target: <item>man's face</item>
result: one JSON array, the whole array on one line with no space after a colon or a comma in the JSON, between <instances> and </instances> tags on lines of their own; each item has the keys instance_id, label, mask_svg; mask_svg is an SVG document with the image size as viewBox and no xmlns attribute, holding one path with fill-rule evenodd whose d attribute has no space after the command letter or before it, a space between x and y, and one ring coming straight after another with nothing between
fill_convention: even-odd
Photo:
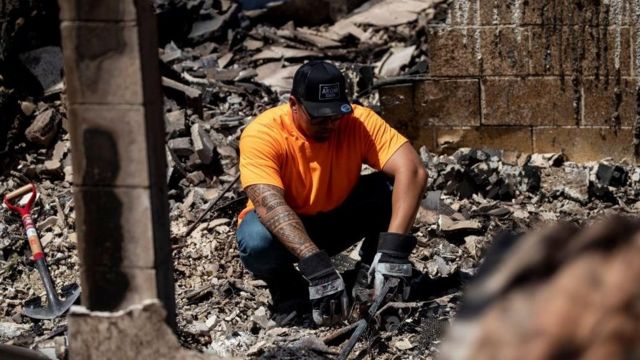
<instances>
[{"instance_id":1,"label":"man's face","mask_svg":"<svg viewBox=\"0 0 640 360\"><path fill-rule=\"evenodd\" d=\"M289 100L290 106L293 112L294 121L299 128L305 135L317 142L323 142L327 141L332 133L337 129L338 121L344 117L344 115L340 115L328 117L312 118L304 107L301 102L299 102L292 96Z\"/></svg>"}]
</instances>

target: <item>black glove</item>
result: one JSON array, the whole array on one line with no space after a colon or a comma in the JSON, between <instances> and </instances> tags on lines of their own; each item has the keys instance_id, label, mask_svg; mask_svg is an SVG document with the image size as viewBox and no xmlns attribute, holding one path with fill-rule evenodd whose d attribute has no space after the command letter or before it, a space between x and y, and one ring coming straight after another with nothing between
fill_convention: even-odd
<instances>
[{"instance_id":1,"label":"black glove","mask_svg":"<svg viewBox=\"0 0 640 360\"><path fill-rule=\"evenodd\" d=\"M412 273L412 265L408 259L412 251L417 244L417 240L414 236L405 234L384 232L386 233L380 233L377 252L370 268L369 275L370 281L373 276L374 288L374 298L381 291L384 286L386 280L393 277L400 279L400 288L403 300L407 299L409 295L410 286L410 280Z\"/></svg>"},{"instance_id":2,"label":"black glove","mask_svg":"<svg viewBox=\"0 0 640 360\"><path fill-rule=\"evenodd\" d=\"M348 298L343 280L332 264L328 255L323 251L319 251L300 260L298 267L302 274L309 283L309 297L311 301L313 318L316 324L321 325L330 325L345 319L347 315L348 307Z\"/></svg>"}]
</instances>

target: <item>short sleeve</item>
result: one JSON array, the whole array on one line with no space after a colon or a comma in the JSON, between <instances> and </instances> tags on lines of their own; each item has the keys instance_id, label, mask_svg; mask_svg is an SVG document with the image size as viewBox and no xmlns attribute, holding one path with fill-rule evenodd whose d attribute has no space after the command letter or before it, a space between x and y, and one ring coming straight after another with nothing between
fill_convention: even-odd
<instances>
[{"instance_id":1,"label":"short sleeve","mask_svg":"<svg viewBox=\"0 0 640 360\"><path fill-rule=\"evenodd\" d=\"M282 180L280 170L281 156L280 145L277 140L266 131L260 132L261 125L251 126L252 124L246 128L241 137L239 145L240 151L240 160L239 164L241 185L245 188L250 185L257 184L268 184L277 186L283 188Z\"/></svg>"},{"instance_id":2,"label":"short sleeve","mask_svg":"<svg viewBox=\"0 0 640 360\"><path fill-rule=\"evenodd\" d=\"M364 156L366 164L378 170L382 170L385 164L400 147L409 140L394 129L372 110L363 107L362 111L361 120L368 134L368 141L364 144L365 148L365 152Z\"/></svg>"}]
</instances>

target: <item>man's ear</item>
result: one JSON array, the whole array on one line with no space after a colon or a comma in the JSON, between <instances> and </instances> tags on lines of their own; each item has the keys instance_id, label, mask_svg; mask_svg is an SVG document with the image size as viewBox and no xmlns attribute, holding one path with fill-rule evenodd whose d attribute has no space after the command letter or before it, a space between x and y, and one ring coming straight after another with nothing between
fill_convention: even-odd
<instances>
[{"instance_id":1,"label":"man's ear","mask_svg":"<svg viewBox=\"0 0 640 360\"><path fill-rule=\"evenodd\" d=\"M292 96L290 96L288 102L292 111L292 112L296 113L298 108L298 104L296 98Z\"/></svg>"}]
</instances>

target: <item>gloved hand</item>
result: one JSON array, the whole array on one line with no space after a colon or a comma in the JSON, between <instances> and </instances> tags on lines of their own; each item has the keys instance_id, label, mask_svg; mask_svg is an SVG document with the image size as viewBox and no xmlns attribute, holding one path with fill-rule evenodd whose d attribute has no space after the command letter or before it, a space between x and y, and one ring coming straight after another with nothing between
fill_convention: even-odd
<instances>
[{"instance_id":1,"label":"gloved hand","mask_svg":"<svg viewBox=\"0 0 640 360\"><path fill-rule=\"evenodd\" d=\"M399 288L402 292L402 300L408 299L410 288L410 280L412 273L412 265L408 259L411 253L417 244L417 240L414 236L405 234L384 232L380 233L377 252L371 265L369 272L369 279L373 277L374 287L374 298L383 288L386 280L390 278L400 278L400 283Z\"/></svg>"},{"instance_id":2,"label":"gloved hand","mask_svg":"<svg viewBox=\"0 0 640 360\"><path fill-rule=\"evenodd\" d=\"M321 325L330 325L340 321L346 319L348 308L348 298L343 280L333 265L328 255L323 251L319 251L300 260L298 267L303 276L309 283L309 297L311 301L313 318L316 324Z\"/></svg>"}]
</instances>

